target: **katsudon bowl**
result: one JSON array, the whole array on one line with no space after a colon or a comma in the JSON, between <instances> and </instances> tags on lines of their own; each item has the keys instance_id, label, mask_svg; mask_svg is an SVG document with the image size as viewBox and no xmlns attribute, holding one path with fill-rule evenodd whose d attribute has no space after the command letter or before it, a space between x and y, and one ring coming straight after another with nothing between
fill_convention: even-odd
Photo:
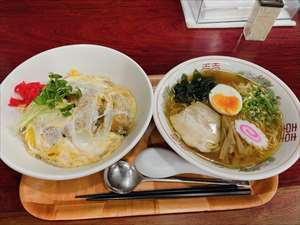
<instances>
[{"instance_id":1,"label":"katsudon bowl","mask_svg":"<svg viewBox=\"0 0 300 225\"><path fill-rule=\"evenodd\" d=\"M208 56L191 59L176 66L167 73L160 82L155 90L154 103L154 121L160 133L173 150L182 157L202 170L204 175L227 179L240 180L259 180L277 175L291 167L298 160L300 150L299 146L300 106L297 98L287 85L276 76L269 71L253 63L243 60L231 57L219 56ZM277 141L276 150L270 154L265 159L254 165L248 167L240 168L229 166L207 157L191 144L199 143L196 141L209 139L208 130L200 129L196 126L198 121L202 119L207 120L213 116L217 118L222 116L220 111L213 110L215 106L211 102L210 96L213 92L212 90L206 100L206 108L205 113L199 115L198 120L188 120L189 115L185 109L181 109L177 115L182 115L176 118L181 118L181 124L175 124L175 119L170 116L168 111L170 96L177 101L188 101L185 95L174 97L175 90L174 86L179 83L184 84L200 75L194 70L198 70L202 79L206 71L222 71L226 73L233 73L254 84L261 85L272 93L279 104L277 108L280 113L278 113L278 119ZM257 135L256 128L251 125L250 128L246 133L250 134L254 130ZM192 102L194 109L189 108L189 112L196 109L200 104ZM241 108L243 110L242 105L246 104L240 94ZM178 93L183 90L183 93L189 93L184 91L184 87L178 87ZM242 140L242 135L235 130L235 132ZM222 128L223 124L221 121L218 127ZM203 86L199 91L208 88ZM233 124L232 129L238 129ZM245 148L238 150L243 152ZM218 143L213 143L220 145L220 140Z\"/></svg>"},{"instance_id":2,"label":"katsudon bowl","mask_svg":"<svg viewBox=\"0 0 300 225\"><path fill-rule=\"evenodd\" d=\"M89 175L100 171L118 161L134 147L142 136L146 129L152 117L153 97L153 92L151 84L146 74L140 66L133 60L124 54L113 49L96 45L79 44L81 45L70 45L51 49L36 55L22 63L11 72L1 84L1 160L14 170L26 175L38 178L52 180L63 180L77 178ZM136 105L136 119L133 127L123 140L121 145L108 156L96 162L87 165L71 168L65 168L52 165L29 154L25 147L21 137L15 131L15 125L21 116L21 112L14 107L9 107L8 104L10 97L15 96L14 87L22 81L29 82L35 81L45 83L48 81L48 75L50 71L64 75L71 69L75 69L84 75L91 75L104 77L111 80L114 84L122 86L131 92L135 99Z\"/></svg>"}]
</instances>

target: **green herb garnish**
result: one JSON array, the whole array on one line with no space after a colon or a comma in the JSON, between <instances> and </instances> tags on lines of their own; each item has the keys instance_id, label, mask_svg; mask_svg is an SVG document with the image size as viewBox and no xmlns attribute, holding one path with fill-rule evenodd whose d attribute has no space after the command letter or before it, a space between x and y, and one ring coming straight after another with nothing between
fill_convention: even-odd
<instances>
[{"instance_id":1,"label":"green herb garnish","mask_svg":"<svg viewBox=\"0 0 300 225\"><path fill-rule=\"evenodd\" d=\"M213 78L207 77L203 77L199 71L198 70L194 70L193 74L191 79L185 74L182 75L180 82L179 82L175 85L173 89L174 93L174 98L177 103L188 103L188 104L194 101L207 101L208 99L209 93L212 88L216 86L216 83Z\"/></svg>"},{"instance_id":2,"label":"green herb garnish","mask_svg":"<svg viewBox=\"0 0 300 225\"><path fill-rule=\"evenodd\" d=\"M79 99L82 95L81 90L78 88L73 89L73 88L66 80L65 81L61 75L54 73L50 73L49 76L49 81L40 94L34 101L36 104L41 105L46 105L51 109L55 108L57 106L62 103L64 103L64 107L59 109L63 116L67 116L66 117L71 115L71 110L75 107L75 103L68 103L68 100L73 99Z\"/></svg>"},{"instance_id":3,"label":"green herb garnish","mask_svg":"<svg viewBox=\"0 0 300 225\"><path fill-rule=\"evenodd\" d=\"M248 116L248 118L254 121L263 123L270 127L275 124L278 124L279 121L281 121L281 115L279 107L279 97L276 97L274 93L269 89L260 85L255 84L251 84L247 89L241 92L243 99L243 106L241 112Z\"/></svg>"},{"instance_id":4,"label":"green herb garnish","mask_svg":"<svg viewBox=\"0 0 300 225\"><path fill-rule=\"evenodd\" d=\"M59 109L62 114L62 115L66 117L71 115L71 110L77 105L73 104L70 104L64 107Z\"/></svg>"}]
</instances>

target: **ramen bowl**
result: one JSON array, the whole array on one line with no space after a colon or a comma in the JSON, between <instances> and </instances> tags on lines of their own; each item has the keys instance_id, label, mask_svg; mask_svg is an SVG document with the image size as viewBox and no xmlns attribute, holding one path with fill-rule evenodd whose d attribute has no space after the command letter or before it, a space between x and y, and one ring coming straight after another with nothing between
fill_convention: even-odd
<instances>
[{"instance_id":1,"label":"ramen bowl","mask_svg":"<svg viewBox=\"0 0 300 225\"><path fill-rule=\"evenodd\" d=\"M298 159L300 154L299 132L300 120L300 105L298 99L288 86L277 77L269 71L253 63L243 60L231 57L219 56L208 56L191 59L176 66L168 72L160 82L156 89L154 99L154 117L155 123L160 133L173 150L186 160L201 169L204 175L212 176L226 179L241 180L258 180L274 176L279 174L291 167ZM281 141L278 150L270 157L266 160L254 166L244 169L234 169L222 165L195 154L181 139L176 133L170 124L165 112L165 105L171 88L180 80L183 73L188 74L192 74L195 69L200 70L219 70L242 74L246 78L251 81L261 80L266 82L275 95L280 97L280 107L283 117L283 131L281 137Z\"/></svg>"},{"instance_id":2,"label":"ramen bowl","mask_svg":"<svg viewBox=\"0 0 300 225\"><path fill-rule=\"evenodd\" d=\"M12 71L1 84L1 160L13 169L23 174L42 179L61 180L77 178L89 175L102 170L119 160L135 146L145 131L152 117L153 99L153 93L151 84L147 76L141 67L133 60L122 53L107 47L81 44L83 45L72 45L55 48L41 53L32 57L21 64ZM60 74L65 74L71 69L76 69L84 74L100 75L108 78L116 84L120 85L130 90L136 100L137 108L137 112L135 126L125 138L120 147L112 152L113 153L101 161L84 166L73 168L64 168L53 166L41 160L34 158L27 152L23 143L19 135L17 135L13 128L16 122L21 117L20 113L16 108L8 106L8 102L14 91L14 87L22 81L30 82L31 81L48 82L48 72L56 72Z\"/></svg>"}]
</instances>

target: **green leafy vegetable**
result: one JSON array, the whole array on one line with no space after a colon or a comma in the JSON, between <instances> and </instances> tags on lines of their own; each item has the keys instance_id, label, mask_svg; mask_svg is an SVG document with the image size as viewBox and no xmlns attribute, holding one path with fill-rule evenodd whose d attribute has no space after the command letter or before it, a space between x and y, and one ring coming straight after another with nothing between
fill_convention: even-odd
<instances>
[{"instance_id":1,"label":"green leafy vegetable","mask_svg":"<svg viewBox=\"0 0 300 225\"><path fill-rule=\"evenodd\" d=\"M182 74L181 81L175 85L173 89L174 93L174 98L177 103L190 103L194 101L207 101L209 93L212 88L216 86L216 83L213 78L207 77L203 77L199 71L198 70L194 70L191 80L186 74Z\"/></svg>"},{"instance_id":2,"label":"green leafy vegetable","mask_svg":"<svg viewBox=\"0 0 300 225\"><path fill-rule=\"evenodd\" d=\"M40 105L44 105L48 106L48 108L52 109L65 101L63 100L79 99L82 95L81 90L78 88L72 89L74 88L70 85L69 85L67 81L63 79L61 75L54 73L50 73L49 76L49 81L40 94L34 101L36 104ZM71 115L71 111L75 106L76 105L72 103L70 104L66 103L67 105L62 108L59 109L63 116L69 116Z\"/></svg>"}]
</instances>

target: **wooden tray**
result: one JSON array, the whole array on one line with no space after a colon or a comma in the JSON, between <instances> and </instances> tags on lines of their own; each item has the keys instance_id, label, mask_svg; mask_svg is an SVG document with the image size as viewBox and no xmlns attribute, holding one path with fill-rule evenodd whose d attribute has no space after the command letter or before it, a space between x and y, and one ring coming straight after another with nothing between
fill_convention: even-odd
<instances>
[{"instance_id":1,"label":"wooden tray","mask_svg":"<svg viewBox=\"0 0 300 225\"><path fill-rule=\"evenodd\" d=\"M19 191L21 201L25 209L32 215L41 219L50 220L68 220L115 217L145 215L194 212L239 209L259 206L266 203L271 200L277 190L278 182L278 176L263 180L251 182L252 196L244 196L202 197L189 199L168 199L146 200L126 200L95 202L91 202L74 198L76 195L94 193L102 193L107 192L103 184L102 176L102 172L81 178L65 181L50 181L38 179L26 176L22 176ZM141 151L148 146L167 146L156 129L154 123L152 122L145 133L143 137L135 147L125 158L128 162L132 162L136 155ZM147 190L169 188L189 187L191 185L180 184L144 182L138 188L138 190ZM151 76L153 87L160 80L161 76Z\"/></svg>"}]
</instances>

